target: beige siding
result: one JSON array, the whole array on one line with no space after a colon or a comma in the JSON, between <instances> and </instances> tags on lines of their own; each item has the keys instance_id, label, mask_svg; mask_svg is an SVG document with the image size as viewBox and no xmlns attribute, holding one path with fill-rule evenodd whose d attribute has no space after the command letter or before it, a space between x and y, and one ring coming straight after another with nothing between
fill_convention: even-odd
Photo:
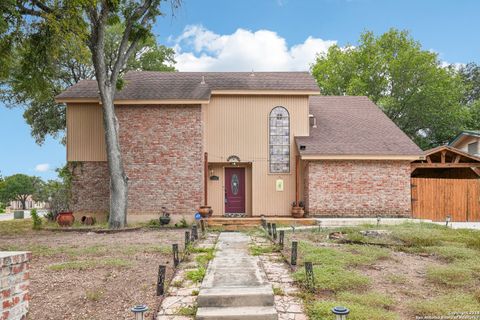
<instances>
[{"instance_id":1,"label":"beige siding","mask_svg":"<svg viewBox=\"0 0 480 320\"><path fill-rule=\"evenodd\" d=\"M252 215L290 215L290 207L295 198L295 161L296 149L294 141L294 136L307 136L309 132L308 107L308 96L212 96L211 100L206 109L206 135L209 163L225 163L229 155L236 155L240 158L242 163L251 163ZM268 165L269 155L268 118L271 110L277 106L284 106L290 113L291 170L290 174L270 174ZM223 188L223 176L219 182L209 189L211 203L216 203L223 200ZM276 179L284 179L284 191L276 191ZM219 198L222 194L222 199L213 199L214 195Z\"/></svg>"},{"instance_id":2,"label":"beige siding","mask_svg":"<svg viewBox=\"0 0 480 320\"><path fill-rule=\"evenodd\" d=\"M468 152L468 144L476 142L480 145L480 139L479 137L469 136L465 136L461 138L452 146L454 147L461 150L461 151ZM476 155L478 155L480 154L480 150L478 150Z\"/></svg>"},{"instance_id":3,"label":"beige siding","mask_svg":"<svg viewBox=\"0 0 480 320\"><path fill-rule=\"evenodd\" d=\"M102 108L98 105L80 104L69 104L67 107L67 161L106 161L105 142L103 124Z\"/></svg>"}]
</instances>

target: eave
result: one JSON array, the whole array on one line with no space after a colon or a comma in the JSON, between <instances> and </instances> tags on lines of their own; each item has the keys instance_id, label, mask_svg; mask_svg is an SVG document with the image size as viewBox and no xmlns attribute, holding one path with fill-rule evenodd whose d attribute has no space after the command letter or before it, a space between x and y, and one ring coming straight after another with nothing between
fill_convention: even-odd
<instances>
[{"instance_id":1,"label":"eave","mask_svg":"<svg viewBox=\"0 0 480 320\"><path fill-rule=\"evenodd\" d=\"M149 99L133 100L118 99L113 101L115 105L159 105L163 104L174 105L208 104L210 101L209 99L202 100L196 99L163 99L161 100L157 99L147 100ZM94 98L58 98L54 100L58 103L88 103L101 104L101 100Z\"/></svg>"},{"instance_id":2,"label":"eave","mask_svg":"<svg viewBox=\"0 0 480 320\"><path fill-rule=\"evenodd\" d=\"M301 160L403 160L407 161L424 160L426 156L420 155L380 155L382 154L376 155L368 155L364 154L352 155L345 154L345 155L340 154L334 155L336 154L320 154L318 155L301 155Z\"/></svg>"}]
</instances>

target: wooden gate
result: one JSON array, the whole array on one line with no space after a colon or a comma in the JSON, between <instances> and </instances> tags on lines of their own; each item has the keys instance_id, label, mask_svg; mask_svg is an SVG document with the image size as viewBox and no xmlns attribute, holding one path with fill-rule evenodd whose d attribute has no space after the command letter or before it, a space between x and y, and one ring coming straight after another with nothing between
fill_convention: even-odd
<instances>
[{"instance_id":1,"label":"wooden gate","mask_svg":"<svg viewBox=\"0 0 480 320\"><path fill-rule=\"evenodd\" d=\"M412 214L414 218L430 219L434 221L445 221L446 216L450 215L452 221L465 222L480 221L480 179L450 179L428 178L412 178Z\"/></svg>"}]
</instances>

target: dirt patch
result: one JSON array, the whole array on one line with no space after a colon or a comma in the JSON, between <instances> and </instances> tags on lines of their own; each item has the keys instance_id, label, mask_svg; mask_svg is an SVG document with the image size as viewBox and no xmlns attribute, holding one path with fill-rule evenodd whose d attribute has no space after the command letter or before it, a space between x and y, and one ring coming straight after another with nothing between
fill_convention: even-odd
<instances>
[{"instance_id":1,"label":"dirt patch","mask_svg":"<svg viewBox=\"0 0 480 320\"><path fill-rule=\"evenodd\" d=\"M139 230L126 233L105 234L70 232L72 233L57 233L44 231L0 238L0 250L32 250L33 256L30 266L31 287L30 287L31 297L29 319L51 320L56 319L116 319L132 319L130 308L136 304L146 304L153 310L160 302L156 296L156 281L159 264L167 265L167 277L171 276L173 271L170 250L172 243L179 243L179 248L183 248L184 230Z\"/></svg>"},{"instance_id":2,"label":"dirt patch","mask_svg":"<svg viewBox=\"0 0 480 320\"><path fill-rule=\"evenodd\" d=\"M432 297L432 292L437 292L438 288L426 281L425 278L427 266L443 264L433 257L424 257L403 252L390 251L391 258L377 261L374 265L361 268L356 268L363 274L369 276L372 282L372 286L376 292L382 293L394 299L398 302L393 307L392 311L396 312L400 317L400 319L411 319L414 317L405 301L414 300L424 300Z\"/></svg>"}]
</instances>

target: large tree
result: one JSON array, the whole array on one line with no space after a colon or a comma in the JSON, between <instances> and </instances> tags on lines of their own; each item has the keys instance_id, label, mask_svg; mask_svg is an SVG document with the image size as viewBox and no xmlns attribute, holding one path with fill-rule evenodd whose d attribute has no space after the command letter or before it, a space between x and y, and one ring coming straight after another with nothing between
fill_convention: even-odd
<instances>
[{"instance_id":1,"label":"large tree","mask_svg":"<svg viewBox=\"0 0 480 320\"><path fill-rule=\"evenodd\" d=\"M22 209L26 210L26 202L30 196L33 200L37 200L38 196L41 191L43 187L43 181L39 178L34 176L30 176L23 174L16 174L11 176L6 177L3 181L0 182L0 200L4 203L8 203L11 201L19 201L22 205Z\"/></svg>"},{"instance_id":2,"label":"large tree","mask_svg":"<svg viewBox=\"0 0 480 320\"><path fill-rule=\"evenodd\" d=\"M51 59L53 63L48 65L55 65L55 61L59 61L62 52L60 43L72 41L72 50L76 50L75 40L88 48L94 69L94 74L97 81L102 106L107 158L110 176L110 204L109 227L114 228L124 227L126 223L128 186L122 158L118 136L119 126L115 113L114 98L117 86L121 86L121 72L137 50L139 45L151 36L151 28L157 16L161 14L160 7L162 0L6 0L1 2L0 11L2 18L0 25L0 61L7 69L3 76L7 76L15 65L14 61L17 54L25 48L33 53L31 64L39 63L43 67L42 61ZM111 55L107 55L107 27L121 24L121 31L118 44ZM37 76L41 78L49 74L49 68L41 69ZM180 0L169 0L174 9L179 6Z\"/></svg>"},{"instance_id":3,"label":"large tree","mask_svg":"<svg viewBox=\"0 0 480 320\"><path fill-rule=\"evenodd\" d=\"M472 62L461 67L459 71L466 88L464 96L464 104L468 107L469 113L469 118L465 128L472 130L480 130L480 65Z\"/></svg>"},{"instance_id":4,"label":"large tree","mask_svg":"<svg viewBox=\"0 0 480 320\"><path fill-rule=\"evenodd\" d=\"M25 108L24 117L31 128L31 132L37 143L42 144L47 135L62 138L66 125L66 114L65 105L54 102L54 97L70 86L84 79L93 79L95 74L90 51L84 42L74 34L59 40L57 57L46 55L42 53L38 54L34 39L27 38L22 44L16 46L16 56L12 59L9 72L4 78L0 78L0 98L10 107L18 107ZM150 34L138 44L130 58L125 65L120 74L130 70L163 71L175 71L174 50L158 44L155 37ZM117 50L122 38L124 25L119 23L107 26L105 36L105 46L106 64L111 69L114 63Z\"/></svg>"},{"instance_id":5,"label":"large tree","mask_svg":"<svg viewBox=\"0 0 480 320\"><path fill-rule=\"evenodd\" d=\"M453 67L444 67L439 60L437 54L426 50L405 31L391 30L377 37L371 32L366 32L361 35L358 45L345 47L331 46L326 54L320 54L312 67L312 72L320 87L322 95L364 95L380 106L389 117L422 148L429 148L446 142L462 128L468 116L468 111L462 104L464 88L462 81Z\"/></svg>"}]
</instances>

